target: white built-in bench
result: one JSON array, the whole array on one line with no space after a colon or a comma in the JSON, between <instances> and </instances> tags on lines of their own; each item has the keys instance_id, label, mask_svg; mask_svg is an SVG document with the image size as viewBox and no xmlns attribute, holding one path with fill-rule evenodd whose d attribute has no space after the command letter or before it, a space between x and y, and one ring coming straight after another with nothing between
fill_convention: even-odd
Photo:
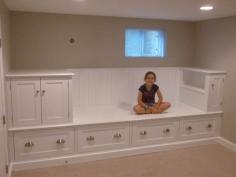
<instances>
[{"instance_id":1,"label":"white built-in bench","mask_svg":"<svg viewBox=\"0 0 236 177\"><path fill-rule=\"evenodd\" d=\"M132 68L74 69L65 72L18 72L6 74L7 86L7 95L9 142L10 152L13 168L17 170L44 166L78 162L127 155L149 152L176 147L182 147L186 145L210 142L219 135L220 125L222 114L223 87L225 75L225 71L216 71L200 69L173 67L175 68ZM144 74L150 70L157 73L157 82L164 96L165 101L171 102L172 107L163 114L136 115L132 108L136 103L138 88L143 82Z\"/></svg>"}]
</instances>

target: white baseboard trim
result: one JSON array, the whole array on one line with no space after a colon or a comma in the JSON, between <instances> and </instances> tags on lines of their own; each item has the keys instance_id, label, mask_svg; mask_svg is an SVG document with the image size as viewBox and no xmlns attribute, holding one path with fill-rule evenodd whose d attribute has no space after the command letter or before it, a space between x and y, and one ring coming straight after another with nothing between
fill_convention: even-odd
<instances>
[{"instance_id":1,"label":"white baseboard trim","mask_svg":"<svg viewBox=\"0 0 236 177\"><path fill-rule=\"evenodd\" d=\"M217 140L218 143L231 150L235 152L236 152L236 144L222 137L218 137Z\"/></svg>"},{"instance_id":2,"label":"white baseboard trim","mask_svg":"<svg viewBox=\"0 0 236 177\"><path fill-rule=\"evenodd\" d=\"M11 177L12 175L13 170L13 166L11 162L9 165L8 173L8 177Z\"/></svg>"},{"instance_id":3,"label":"white baseboard trim","mask_svg":"<svg viewBox=\"0 0 236 177\"><path fill-rule=\"evenodd\" d=\"M135 147L128 148L124 149L120 149L111 151L107 151L92 153L75 154L70 156L58 157L50 158L46 159L32 160L16 162L12 162L11 165L12 166L11 170L16 171L30 169L47 167L52 166L56 166L65 165L90 161L107 159L111 158L128 156L155 152L167 150L171 150L176 149L202 145L211 144L217 143L218 138L217 137L213 137L211 138L207 138L192 140L182 141L164 144Z\"/></svg>"}]
</instances>

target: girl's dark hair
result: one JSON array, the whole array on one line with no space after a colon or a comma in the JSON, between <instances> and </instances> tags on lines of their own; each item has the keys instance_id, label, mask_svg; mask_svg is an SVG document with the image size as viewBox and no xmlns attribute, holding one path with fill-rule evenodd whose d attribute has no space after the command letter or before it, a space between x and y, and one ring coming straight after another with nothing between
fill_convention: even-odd
<instances>
[{"instance_id":1,"label":"girl's dark hair","mask_svg":"<svg viewBox=\"0 0 236 177\"><path fill-rule=\"evenodd\" d=\"M150 71L149 71L145 74L144 79L145 80L146 80L148 76L149 75L153 75L154 77L154 81L156 81L156 74L154 72Z\"/></svg>"}]
</instances>

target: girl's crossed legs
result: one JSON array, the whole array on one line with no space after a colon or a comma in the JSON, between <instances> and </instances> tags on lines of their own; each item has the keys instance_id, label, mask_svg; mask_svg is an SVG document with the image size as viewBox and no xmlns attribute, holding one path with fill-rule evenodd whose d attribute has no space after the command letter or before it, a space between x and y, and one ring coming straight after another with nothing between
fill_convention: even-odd
<instances>
[{"instance_id":1,"label":"girl's crossed legs","mask_svg":"<svg viewBox=\"0 0 236 177\"><path fill-rule=\"evenodd\" d=\"M156 114L161 113L168 109L171 105L169 102L162 102L159 106L156 104L155 104L151 107L150 107L147 109L144 108L138 104L135 106L134 107L134 111L138 114Z\"/></svg>"}]
</instances>

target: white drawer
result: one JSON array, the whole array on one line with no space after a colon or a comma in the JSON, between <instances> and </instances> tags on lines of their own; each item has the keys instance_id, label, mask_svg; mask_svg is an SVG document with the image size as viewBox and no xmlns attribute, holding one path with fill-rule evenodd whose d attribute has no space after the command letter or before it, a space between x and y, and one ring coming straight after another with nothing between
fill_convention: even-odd
<instances>
[{"instance_id":1,"label":"white drawer","mask_svg":"<svg viewBox=\"0 0 236 177\"><path fill-rule=\"evenodd\" d=\"M133 123L132 138L132 144L135 145L140 145L155 144L168 142L173 141L175 141L178 134L178 128L179 124L178 121L167 122L151 121L140 121L142 122L137 122Z\"/></svg>"},{"instance_id":2,"label":"white drawer","mask_svg":"<svg viewBox=\"0 0 236 177\"><path fill-rule=\"evenodd\" d=\"M127 147L129 144L129 123L120 123L116 124L107 124L99 125L85 126L79 127L78 134L78 146L79 152L100 151L111 149L115 149Z\"/></svg>"},{"instance_id":3,"label":"white drawer","mask_svg":"<svg viewBox=\"0 0 236 177\"><path fill-rule=\"evenodd\" d=\"M182 120L181 123L181 137L185 139L200 138L208 137L209 136L213 136L216 134L217 130L217 124L216 119L199 119L197 120Z\"/></svg>"},{"instance_id":4,"label":"white drawer","mask_svg":"<svg viewBox=\"0 0 236 177\"><path fill-rule=\"evenodd\" d=\"M74 137L74 129L72 128L66 128L62 129L48 130L26 131L22 132L18 132L14 134L14 142L15 156L15 160L23 160L27 159L40 158L56 156L60 156L69 154L74 153L75 148Z\"/></svg>"}]
</instances>

